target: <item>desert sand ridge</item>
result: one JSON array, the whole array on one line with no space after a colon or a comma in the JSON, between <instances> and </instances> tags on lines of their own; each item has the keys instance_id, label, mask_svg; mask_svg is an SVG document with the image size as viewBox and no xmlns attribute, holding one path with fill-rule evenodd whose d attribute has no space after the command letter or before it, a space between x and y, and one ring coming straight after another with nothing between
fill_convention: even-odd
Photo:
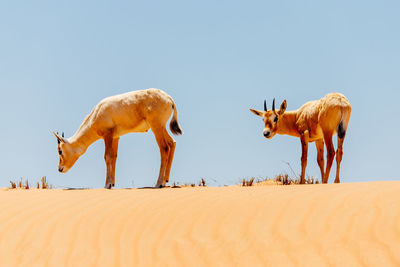
<instances>
[{"instance_id":1,"label":"desert sand ridge","mask_svg":"<svg viewBox=\"0 0 400 267\"><path fill-rule=\"evenodd\" d=\"M0 189L0 266L400 266L400 182L369 182L343 184L315 185L238 187L218 187L166 189L66 190L16 190Z\"/></svg>"}]
</instances>

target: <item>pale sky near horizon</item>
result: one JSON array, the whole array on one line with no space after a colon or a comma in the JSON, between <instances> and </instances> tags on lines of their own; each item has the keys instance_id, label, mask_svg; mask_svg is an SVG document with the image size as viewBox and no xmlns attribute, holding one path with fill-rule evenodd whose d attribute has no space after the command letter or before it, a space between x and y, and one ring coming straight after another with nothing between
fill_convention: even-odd
<instances>
[{"instance_id":1,"label":"pale sky near horizon","mask_svg":"<svg viewBox=\"0 0 400 267\"><path fill-rule=\"evenodd\" d=\"M170 182L189 183L198 182L202 176L212 185L236 184L243 178L273 176L279 173L292 173L285 162L289 162L298 175L300 171L301 148L299 139L287 136L276 136L270 141L262 136L263 122L250 112L248 108L261 108L266 97L270 108L274 96L279 104L286 98L289 110L296 109L309 100L318 99L330 92L337 91L348 97L353 109L345 142L341 176L343 182L398 180L399 131L400 65L400 2L396 1L33 1L2 1L0 5L0 108L2 151L1 155L0 187L9 186L9 180L26 179L33 182L45 175L55 187L103 187L105 182L104 143L99 141L92 145L67 174L58 173L57 141L50 131L64 131L68 137L75 132L85 117L98 102L105 97L129 91L154 87L164 90L174 98L179 112L179 120L185 134L174 138L177 144ZM153 186L156 182L160 165L159 152L153 134L149 132L124 135L120 142L116 174L116 187ZM314 144L310 144L307 174L320 178ZM334 162L329 182L333 182L335 173Z\"/></svg>"}]
</instances>

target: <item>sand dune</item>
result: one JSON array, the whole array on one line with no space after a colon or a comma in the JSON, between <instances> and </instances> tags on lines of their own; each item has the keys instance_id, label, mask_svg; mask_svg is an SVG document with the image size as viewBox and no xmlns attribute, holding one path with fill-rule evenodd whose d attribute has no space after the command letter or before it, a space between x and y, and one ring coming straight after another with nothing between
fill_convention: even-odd
<instances>
[{"instance_id":1,"label":"sand dune","mask_svg":"<svg viewBox=\"0 0 400 267\"><path fill-rule=\"evenodd\" d=\"M305 266L356 266L360 265L375 266L400 266L400 182L373 182L333 185L275 186L206 188L106 190L16 190L0 189L0 266L6 266Z\"/></svg>"}]
</instances>

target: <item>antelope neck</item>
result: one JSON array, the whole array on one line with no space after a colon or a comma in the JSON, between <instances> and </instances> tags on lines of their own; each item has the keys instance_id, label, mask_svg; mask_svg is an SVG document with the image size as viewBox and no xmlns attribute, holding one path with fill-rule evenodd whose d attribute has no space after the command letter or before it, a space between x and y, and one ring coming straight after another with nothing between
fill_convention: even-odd
<instances>
[{"instance_id":1,"label":"antelope neck","mask_svg":"<svg viewBox=\"0 0 400 267\"><path fill-rule=\"evenodd\" d=\"M286 111L282 116L279 121L280 121L279 129L278 129L277 133L283 135L289 135L298 137L299 135L299 133L296 126L297 112L295 111Z\"/></svg>"},{"instance_id":2,"label":"antelope neck","mask_svg":"<svg viewBox=\"0 0 400 267\"><path fill-rule=\"evenodd\" d=\"M100 139L100 137L96 132L91 129L93 128L86 126L88 125L81 125L81 126L76 132L73 136L68 139L69 144L70 144L79 155L82 155L87 149L90 145L99 139Z\"/></svg>"}]
</instances>

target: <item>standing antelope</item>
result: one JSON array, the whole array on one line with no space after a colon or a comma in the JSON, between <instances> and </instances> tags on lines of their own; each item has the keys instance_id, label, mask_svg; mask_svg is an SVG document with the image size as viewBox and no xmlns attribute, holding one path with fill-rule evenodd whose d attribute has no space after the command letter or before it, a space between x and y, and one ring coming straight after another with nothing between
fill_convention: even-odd
<instances>
[{"instance_id":1,"label":"standing antelope","mask_svg":"<svg viewBox=\"0 0 400 267\"><path fill-rule=\"evenodd\" d=\"M302 168L300 183L305 183L305 171L307 163L308 143L315 142L317 150L317 161L321 172L322 182L327 184L335 152L332 140L333 135L337 133L338 139L338 146L336 154L337 169L335 183L340 183L339 173L343 152L342 148L351 113L351 105L345 96L339 93L330 93L322 99L308 102L297 110L285 112L288 103L284 100L277 112L275 109L275 98L273 101L272 110L267 110L266 100L264 103L264 111L260 111L252 109L249 110L257 115L262 117L265 124L263 135L270 140L275 134L288 135L300 137L302 148L301 164ZM324 172L324 141L327 149L327 164L326 169Z\"/></svg>"},{"instance_id":2,"label":"standing antelope","mask_svg":"<svg viewBox=\"0 0 400 267\"><path fill-rule=\"evenodd\" d=\"M115 167L118 147L119 137L131 132L146 132L151 128L154 134L160 150L161 158L161 165L156 187L163 187L169 180L170 172L174 154L176 141L167 133L166 124L173 111L173 116L170 123L170 130L174 135L183 134L178 121L178 114L174 101L169 95L162 91L157 89L148 89L146 90L135 91L113 96L103 99L91 112L85 119L79 128L73 136L67 139L53 132L58 141L59 164L58 171L65 174L74 164L81 155L83 155L89 146L100 138L104 139L105 145L105 161L107 169L105 187L111 189L115 184Z\"/></svg>"}]
</instances>

